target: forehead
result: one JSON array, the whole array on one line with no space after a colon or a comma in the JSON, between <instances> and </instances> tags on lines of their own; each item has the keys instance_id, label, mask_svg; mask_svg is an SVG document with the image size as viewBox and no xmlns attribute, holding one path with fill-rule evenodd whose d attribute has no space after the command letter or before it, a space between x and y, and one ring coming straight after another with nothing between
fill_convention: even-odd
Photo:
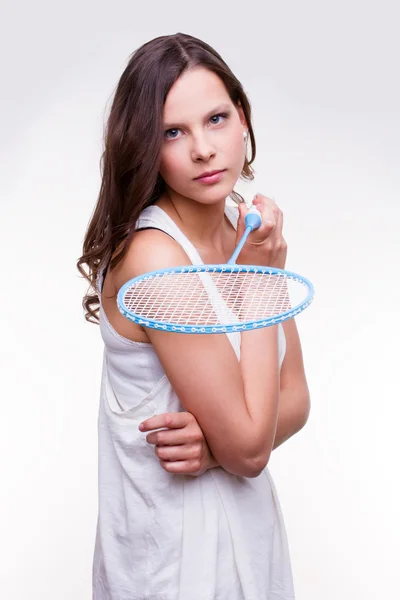
<instances>
[{"instance_id":1,"label":"forehead","mask_svg":"<svg viewBox=\"0 0 400 600\"><path fill-rule=\"evenodd\" d=\"M177 80L171 88L166 98L163 114L164 120L170 122L175 120L184 121L190 121L200 117L219 104L224 103L232 104L230 97L221 79L214 73L207 69L198 67L184 72Z\"/></svg>"}]
</instances>

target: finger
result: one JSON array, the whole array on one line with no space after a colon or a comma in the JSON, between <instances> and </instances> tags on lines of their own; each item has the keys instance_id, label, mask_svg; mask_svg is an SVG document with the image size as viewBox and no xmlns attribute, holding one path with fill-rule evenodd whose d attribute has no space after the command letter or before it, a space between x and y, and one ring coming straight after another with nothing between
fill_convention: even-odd
<instances>
[{"instance_id":1,"label":"finger","mask_svg":"<svg viewBox=\"0 0 400 600\"><path fill-rule=\"evenodd\" d=\"M245 203L242 203L238 205L239 215L237 223L236 240L236 244L237 244L239 240L240 240L244 233L246 228L245 221L245 214L246 216L248 210L247 207Z\"/></svg>"},{"instance_id":2,"label":"finger","mask_svg":"<svg viewBox=\"0 0 400 600\"><path fill-rule=\"evenodd\" d=\"M186 446L188 445L172 446L156 446L155 451L156 455L161 459L165 461L171 461L194 460L200 460L202 454L201 449L201 444Z\"/></svg>"},{"instance_id":3,"label":"finger","mask_svg":"<svg viewBox=\"0 0 400 600\"><path fill-rule=\"evenodd\" d=\"M175 461L173 462L160 460L161 466L167 471L171 473L188 474L195 474L201 467L201 462L196 460L180 461Z\"/></svg>"},{"instance_id":4,"label":"finger","mask_svg":"<svg viewBox=\"0 0 400 600\"><path fill-rule=\"evenodd\" d=\"M273 201L272 199L266 196L259 193L257 193L254 197L252 201L252 204L258 207L261 206L265 206L270 205L274 202Z\"/></svg>"},{"instance_id":5,"label":"finger","mask_svg":"<svg viewBox=\"0 0 400 600\"><path fill-rule=\"evenodd\" d=\"M252 203L260 212L264 212L266 215L270 215L273 216L273 208L277 206L271 198L257 194L253 199Z\"/></svg>"},{"instance_id":6,"label":"finger","mask_svg":"<svg viewBox=\"0 0 400 600\"><path fill-rule=\"evenodd\" d=\"M172 412L170 413L166 413L155 415L144 421L139 425L139 430L143 432L163 428L181 428L187 425L191 418L191 414L187 412Z\"/></svg>"},{"instance_id":7,"label":"finger","mask_svg":"<svg viewBox=\"0 0 400 600\"><path fill-rule=\"evenodd\" d=\"M260 227L249 235L249 243L257 244L262 243L268 238L272 236L276 226L276 219L271 207L267 205L258 205L257 208L261 214L262 223Z\"/></svg>"},{"instance_id":8,"label":"finger","mask_svg":"<svg viewBox=\"0 0 400 600\"><path fill-rule=\"evenodd\" d=\"M252 204L257 207L260 212L263 210L268 211L269 214L274 214L274 210L279 209L276 203L273 199L266 196L260 195L262 194L258 194L252 199Z\"/></svg>"},{"instance_id":9,"label":"finger","mask_svg":"<svg viewBox=\"0 0 400 600\"><path fill-rule=\"evenodd\" d=\"M253 200L253 204L255 205L262 215L262 224L258 231L259 238L255 239L257 234L252 236L254 238L250 241L257 242L261 238L263 242L266 238L281 237L283 224L283 216L282 212L274 199L258 194L257 194Z\"/></svg>"},{"instance_id":10,"label":"finger","mask_svg":"<svg viewBox=\"0 0 400 600\"><path fill-rule=\"evenodd\" d=\"M177 429L168 429L150 433L145 437L148 443L162 446L167 445L169 446L187 444L194 444L203 441L204 437L200 427L187 427L189 426Z\"/></svg>"},{"instance_id":11,"label":"finger","mask_svg":"<svg viewBox=\"0 0 400 600\"><path fill-rule=\"evenodd\" d=\"M283 224L283 215L282 211L278 209L278 213L276 219L275 234L277 237L281 237L282 236Z\"/></svg>"}]
</instances>

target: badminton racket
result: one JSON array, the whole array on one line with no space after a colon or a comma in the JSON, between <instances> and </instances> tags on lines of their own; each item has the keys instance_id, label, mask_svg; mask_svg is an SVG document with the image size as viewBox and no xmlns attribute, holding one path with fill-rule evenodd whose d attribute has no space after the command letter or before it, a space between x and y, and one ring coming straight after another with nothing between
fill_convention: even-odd
<instances>
[{"instance_id":1,"label":"badminton racket","mask_svg":"<svg viewBox=\"0 0 400 600\"><path fill-rule=\"evenodd\" d=\"M120 288L117 297L118 310L127 319L144 327L179 333L201 334L237 332L275 325L295 317L309 306L314 296L314 288L311 282L301 275L285 270L272 267L236 264L237 258L244 245L249 234L261 225L261 213L253 206L245 216L246 229L233 254L226 264L205 264L176 267L149 272L128 281Z\"/></svg>"}]
</instances>

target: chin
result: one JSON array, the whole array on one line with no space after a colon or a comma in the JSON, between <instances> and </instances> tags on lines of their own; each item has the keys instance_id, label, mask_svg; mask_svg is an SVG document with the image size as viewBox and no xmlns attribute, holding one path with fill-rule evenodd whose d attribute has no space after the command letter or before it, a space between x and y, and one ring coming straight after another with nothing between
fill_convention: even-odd
<instances>
[{"instance_id":1,"label":"chin","mask_svg":"<svg viewBox=\"0 0 400 600\"><path fill-rule=\"evenodd\" d=\"M217 203L225 199L232 193L234 186L232 182L229 183L225 182L224 183L207 186L200 190L197 189L196 191L188 194L188 197L192 198L196 201L209 204Z\"/></svg>"},{"instance_id":2,"label":"chin","mask_svg":"<svg viewBox=\"0 0 400 600\"><path fill-rule=\"evenodd\" d=\"M227 189L225 188L220 190L211 190L207 193L199 194L194 197L193 196L193 200L203 204L216 204L222 201L225 201L232 191L232 188Z\"/></svg>"}]
</instances>

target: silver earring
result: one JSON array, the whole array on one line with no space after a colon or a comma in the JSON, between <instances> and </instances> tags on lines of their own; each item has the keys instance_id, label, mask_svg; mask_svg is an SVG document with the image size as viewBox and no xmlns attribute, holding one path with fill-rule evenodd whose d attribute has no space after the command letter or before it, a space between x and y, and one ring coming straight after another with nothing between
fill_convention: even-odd
<instances>
[{"instance_id":1,"label":"silver earring","mask_svg":"<svg viewBox=\"0 0 400 600\"><path fill-rule=\"evenodd\" d=\"M247 131L243 131L243 136L245 142L247 139L248 132Z\"/></svg>"}]
</instances>

